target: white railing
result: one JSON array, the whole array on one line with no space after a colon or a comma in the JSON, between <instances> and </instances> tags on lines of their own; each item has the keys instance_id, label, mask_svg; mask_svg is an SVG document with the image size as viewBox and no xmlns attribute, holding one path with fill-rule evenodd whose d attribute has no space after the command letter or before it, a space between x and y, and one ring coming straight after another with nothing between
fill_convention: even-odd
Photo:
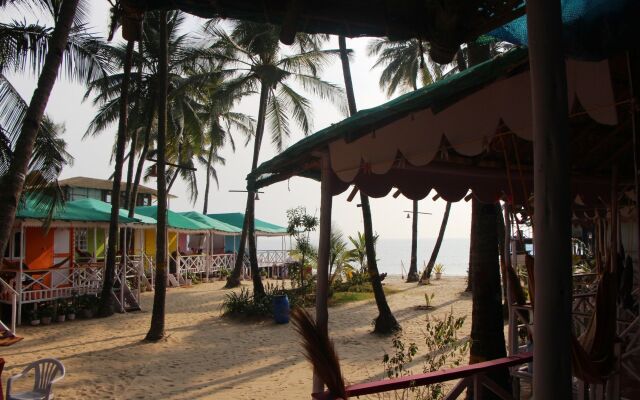
<instances>
[{"instance_id":1,"label":"white railing","mask_svg":"<svg viewBox=\"0 0 640 400\"><path fill-rule=\"evenodd\" d=\"M258 263L259 267L264 267L276 265L280 264L284 264L287 260L288 256L288 250L258 250L257 253Z\"/></svg>"},{"instance_id":2,"label":"white railing","mask_svg":"<svg viewBox=\"0 0 640 400\"><path fill-rule=\"evenodd\" d=\"M180 255L178 258L179 264L179 268L182 273L203 273L207 270L208 258L210 256L203 254L199 254L197 255Z\"/></svg>"},{"instance_id":3,"label":"white railing","mask_svg":"<svg viewBox=\"0 0 640 400\"><path fill-rule=\"evenodd\" d=\"M218 272L221 270L231 270L235 267L236 255L234 254L217 254L209 256L210 272Z\"/></svg>"},{"instance_id":4,"label":"white railing","mask_svg":"<svg viewBox=\"0 0 640 400\"><path fill-rule=\"evenodd\" d=\"M6 297L10 298L11 306L11 326L10 328L11 332L15 334L16 330L17 316L17 300L19 295L17 291L8 283L1 278L0 279L0 296L3 300ZM0 324L2 323L0 320Z\"/></svg>"},{"instance_id":5,"label":"white railing","mask_svg":"<svg viewBox=\"0 0 640 400\"><path fill-rule=\"evenodd\" d=\"M21 303L32 303L71 297L74 295L91 294L98 293L101 289L103 277L103 264L97 265L89 265L77 266L70 268L60 268L40 270L33 270L23 271L22 276L22 283Z\"/></svg>"}]
</instances>

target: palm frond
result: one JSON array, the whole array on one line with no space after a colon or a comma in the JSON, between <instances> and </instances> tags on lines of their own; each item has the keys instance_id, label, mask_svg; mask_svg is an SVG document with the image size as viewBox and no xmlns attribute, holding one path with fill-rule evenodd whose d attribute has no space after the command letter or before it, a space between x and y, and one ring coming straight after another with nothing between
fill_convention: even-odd
<instances>
[{"instance_id":1,"label":"palm frond","mask_svg":"<svg viewBox=\"0 0 640 400\"><path fill-rule=\"evenodd\" d=\"M271 134L271 142L275 145L277 150L281 153L284 149L284 140L290 136L289 123L289 118L286 106L281 99L273 93L270 93L267 105L266 114L266 120L270 128Z\"/></svg>"},{"instance_id":2,"label":"palm frond","mask_svg":"<svg viewBox=\"0 0 640 400\"><path fill-rule=\"evenodd\" d=\"M315 322L306 310L297 306L292 311L291 316L293 325L295 330L301 337L305 357L310 361L314 368L314 372L318 375L329 391L334 398L348 399L344 379L341 371L339 359L333 343L330 339L326 330L319 328Z\"/></svg>"}]
</instances>

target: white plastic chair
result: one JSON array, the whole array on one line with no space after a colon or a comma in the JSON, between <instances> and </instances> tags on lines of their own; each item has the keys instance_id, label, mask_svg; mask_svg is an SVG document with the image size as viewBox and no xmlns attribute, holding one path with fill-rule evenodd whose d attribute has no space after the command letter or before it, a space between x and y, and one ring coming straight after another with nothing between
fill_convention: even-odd
<instances>
[{"instance_id":1,"label":"white plastic chair","mask_svg":"<svg viewBox=\"0 0 640 400\"><path fill-rule=\"evenodd\" d=\"M65 369L63 365L58 359L48 358L36 361L28 365L22 372L10 377L7 382L7 400L48 400L53 399L52 385L65 377ZM34 385L32 390L13 394L11 390L13 382L27 375L26 374L34 368L35 378Z\"/></svg>"}]
</instances>

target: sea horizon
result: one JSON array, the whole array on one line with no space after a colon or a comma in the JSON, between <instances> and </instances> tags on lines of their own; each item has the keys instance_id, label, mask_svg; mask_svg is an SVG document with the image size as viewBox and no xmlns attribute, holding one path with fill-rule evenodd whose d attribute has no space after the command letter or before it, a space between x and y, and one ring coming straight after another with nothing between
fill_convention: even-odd
<instances>
[{"instance_id":1,"label":"sea horizon","mask_svg":"<svg viewBox=\"0 0 640 400\"><path fill-rule=\"evenodd\" d=\"M409 265L411 253L411 239L399 238L388 238L380 237L377 242L376 250L377 252L378 268L380 272L399 276L406 275ZM466 276L469 262L469 238L448 238L444 237L436 262L444 265L444 274L451 276ZM417 255L418 271L422 270L430 257L436 242L436 238L419 238L417 245ZM258 250L272 250L281 248L282 238L261 237L258 241ZM290 241L286 240L287 249Z\"/></svg>"}]
</instances>

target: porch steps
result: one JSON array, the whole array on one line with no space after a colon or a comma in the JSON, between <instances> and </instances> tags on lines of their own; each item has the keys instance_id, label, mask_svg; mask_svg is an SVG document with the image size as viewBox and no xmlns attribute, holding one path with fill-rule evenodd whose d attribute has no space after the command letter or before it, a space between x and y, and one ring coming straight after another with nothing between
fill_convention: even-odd
<instances>
[{"instance_id":1,"label":"porch steps","mask_svg":"<svg viewBox=\"0 0 640 400\"><path fill-rule=\"evenodd\" d=\"M136 298L129 288L126 284L124 287L123 299L124 297L124 305L121 305L121 309L124 309L125 312L138 311L142 310ZM120 305L120 288L114 288L113 295L115 297L116 303Z\"/></svg>"},{"instance_id":2,"label":"porch steps","mask_svg":"<svg viewBox=\"0 0 640 400\"><path fill-rule=\"evenodd\" d=\"M18 342L24 339L15 335L15 333L0 320L0 346L9 346Z\"/></svg>"},{"instance_id":3,"label":"porch steps","mask_svg":"<svg viewBox=\"0 0 640 400\"><path fill-rule=\"evenodd\" d=\"M168 279L168 282L170 287L180 287L180 283L179 282L173 274L169 274L167 275Z\"/></svg>"}]
</instances>

